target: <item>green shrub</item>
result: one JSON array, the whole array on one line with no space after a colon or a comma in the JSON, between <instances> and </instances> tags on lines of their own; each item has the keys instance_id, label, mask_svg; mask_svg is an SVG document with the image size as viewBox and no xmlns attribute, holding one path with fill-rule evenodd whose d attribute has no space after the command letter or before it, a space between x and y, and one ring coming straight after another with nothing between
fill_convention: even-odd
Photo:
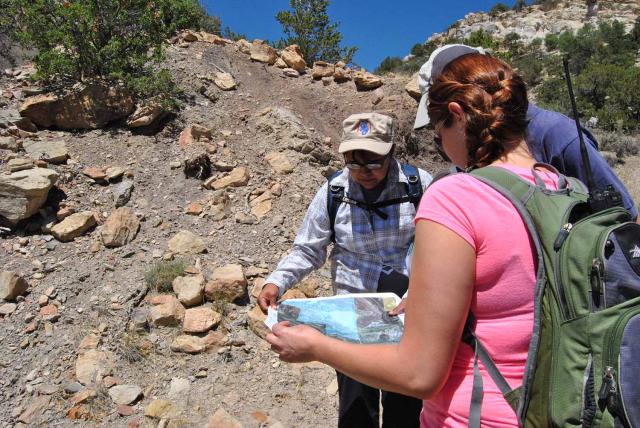
<instances>
[{"instance_id":1,"label":"green shrub","mask_svg":"<svg viewBox=\"0 0 640 428\"><path fill-rule=\"evenodd\" d=\"M23 44L38 49L35 59L37 78L50 83L54 81L73 82L97 78L109 80L121 80L134 89L139 97L153 96L163 89L171 89L167 73L157 72L156 66L162 58L165 41L178 30L186 28L200 29L204 27L219 32L219 21L216 29L215 18L208 16L197 0L101 0L0 0L12 7L16 17L18 30L16 35ZM173 94L169 90L167 98Z\"/></svg>"},{"instance_id":2,"label":"green shrub","mask_svg":"<svg viewBox=\"0 0 640 428\"><path fill-rule=\"evenodd\" d=\"M157 262L149 269L145 273L144 277L149 289L159 292L172 292L172 283L175 278L183 275L188 264L186 260L178 259L179 260Z\"/></svg>"},{"instance_id":3,"label":"green shrub","mask_svg":"<svg viewBox=\"0 0 640 428\"><path fill-rule=\"evenodd\" d=\"M510 10L508 6L503 3L497 3L490 9L489 14L493 16L497 15L499 14Z\"/></svg>"},{"instance_id":4,"label":"green shrub","mask_svg":"<svg viewBox=\"0 0 640 428\"><path fill-rule=\"evenodd\" d=\"M318 60L333 62L341 60L347 63L351 62L356 51L356 47L341 47L342 35L338 29L338 23L332 23L329 18L327 10L330 0L289 0L290 10L278 11L276 18L283 28L286 37L283 41L284 45L298 44L305 60L309 65Z\"/></svg>"},{"instance_id":5,"label":"green shrub","mask_svg":"<svg viewBox=\"0 0 640 428\"><path fill-rule=\"evenodd\" d=\"M397 57L386 57L374 71L377 74L385 74L397 70L401 67L403 62L401 58Z\"/></svg>"}]
</instances>

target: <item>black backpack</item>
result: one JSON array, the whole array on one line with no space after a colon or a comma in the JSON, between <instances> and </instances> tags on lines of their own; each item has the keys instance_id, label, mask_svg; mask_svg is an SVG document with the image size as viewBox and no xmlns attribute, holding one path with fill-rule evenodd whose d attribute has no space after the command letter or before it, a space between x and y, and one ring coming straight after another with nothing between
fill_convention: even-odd
<instances>
[{"instance_id":1,"label":"black backpack","mask_svg":"<svg viewBox=\"0 0 640 428\"><path fill-rule=\"evenodd\" d=\"M411 202L417 211L423 192L421 181L418 169L413 165L402 163L401 168L407 179L407 195L402 197L374 203L369 203L353 199L345 195L344 187L333 185L330 183L343 172L342 170L335 172L328 180L328 186L327 209L330 221L330 226L332 233L332 240L335 241L335 233L334 229L337 212L342 202L347 203L375 213L383 219L389 217L382 211L378 208L407 202Z\"/></svg>"}]
</instances>

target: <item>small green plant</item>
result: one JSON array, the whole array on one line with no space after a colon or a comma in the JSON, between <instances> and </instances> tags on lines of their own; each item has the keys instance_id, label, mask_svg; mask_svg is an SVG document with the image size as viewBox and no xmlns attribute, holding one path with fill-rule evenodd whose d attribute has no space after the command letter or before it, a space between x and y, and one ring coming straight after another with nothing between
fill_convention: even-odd
<instances>
[{"instance_id":1,"label":"small green plant","mask_svg":"<svg viewBox=\"0 0 640 428\"><path fill-rule=\"evenodd\" d=\"M157 292L172 292L172 281L179 276L183 276L186 268L188 264L186 260L178 259L179 260L157 262L144 274L145 281L149 288Z\"/></svg>"}]
</instances>

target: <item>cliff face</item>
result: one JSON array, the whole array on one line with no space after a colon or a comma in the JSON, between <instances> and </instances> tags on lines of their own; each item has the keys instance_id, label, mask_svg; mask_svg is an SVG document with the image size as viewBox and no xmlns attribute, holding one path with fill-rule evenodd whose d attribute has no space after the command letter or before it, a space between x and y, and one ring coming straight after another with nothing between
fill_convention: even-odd
<instances>
[{"instance_id":1,"label":"cliff face","mask_svg":"<svg viewBox=\"0 0 640 428\"><path fill-rule=\"evenodd\" d=\"M509 11L493 16L487 13L471 13L455 23L446 32L433 34L428 40L437 42L444 38L467 38L473 31L483 30L500 39L510 33L517 33L523 41L529 42L536 38L543 38L550 33L556 34L569 30L578 30L587 23L597 24L598 22L618 20L624 24L627 30L631 29L640 14L640 2L636 0L624 0L618 1L602 0L598 1L590 0L568 0L559 2L554 7L545 7L538 5L525 7L521 12Z\"/></svg>"}]
</instances>

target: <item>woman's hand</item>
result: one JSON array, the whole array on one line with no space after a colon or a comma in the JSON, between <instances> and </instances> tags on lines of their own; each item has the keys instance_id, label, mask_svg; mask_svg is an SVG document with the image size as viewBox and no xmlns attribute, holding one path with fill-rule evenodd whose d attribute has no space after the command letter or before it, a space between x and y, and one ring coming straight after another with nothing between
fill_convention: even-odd
<instances>
[{"instance_id":1,"label":"woman's hand","mask_svg":"<svg viewBox=\"0 0 640 428\"><path fill-rule=\"evenodd\" d=\"M387 313L392 316L396 316L400 314L403 314L405 311L407 300L406 298L403 298L399 304L394 308Z\"/></svg>"},{"instance_id":2,"label":"woman's hand","mask_svg":"<svg viewBox=\"0 0 640 428\"><path fill-rule=\"evenodd\" d=\"M299 363L312 361L316 360L314 353L315 346L327 337L312 327L301 325L291 326L290 322L284 321L273 326L272 333L268 334L266 339L271 345L272 350L279 354L280 359L286 362Z\"/></svg>"}]
</instances>

